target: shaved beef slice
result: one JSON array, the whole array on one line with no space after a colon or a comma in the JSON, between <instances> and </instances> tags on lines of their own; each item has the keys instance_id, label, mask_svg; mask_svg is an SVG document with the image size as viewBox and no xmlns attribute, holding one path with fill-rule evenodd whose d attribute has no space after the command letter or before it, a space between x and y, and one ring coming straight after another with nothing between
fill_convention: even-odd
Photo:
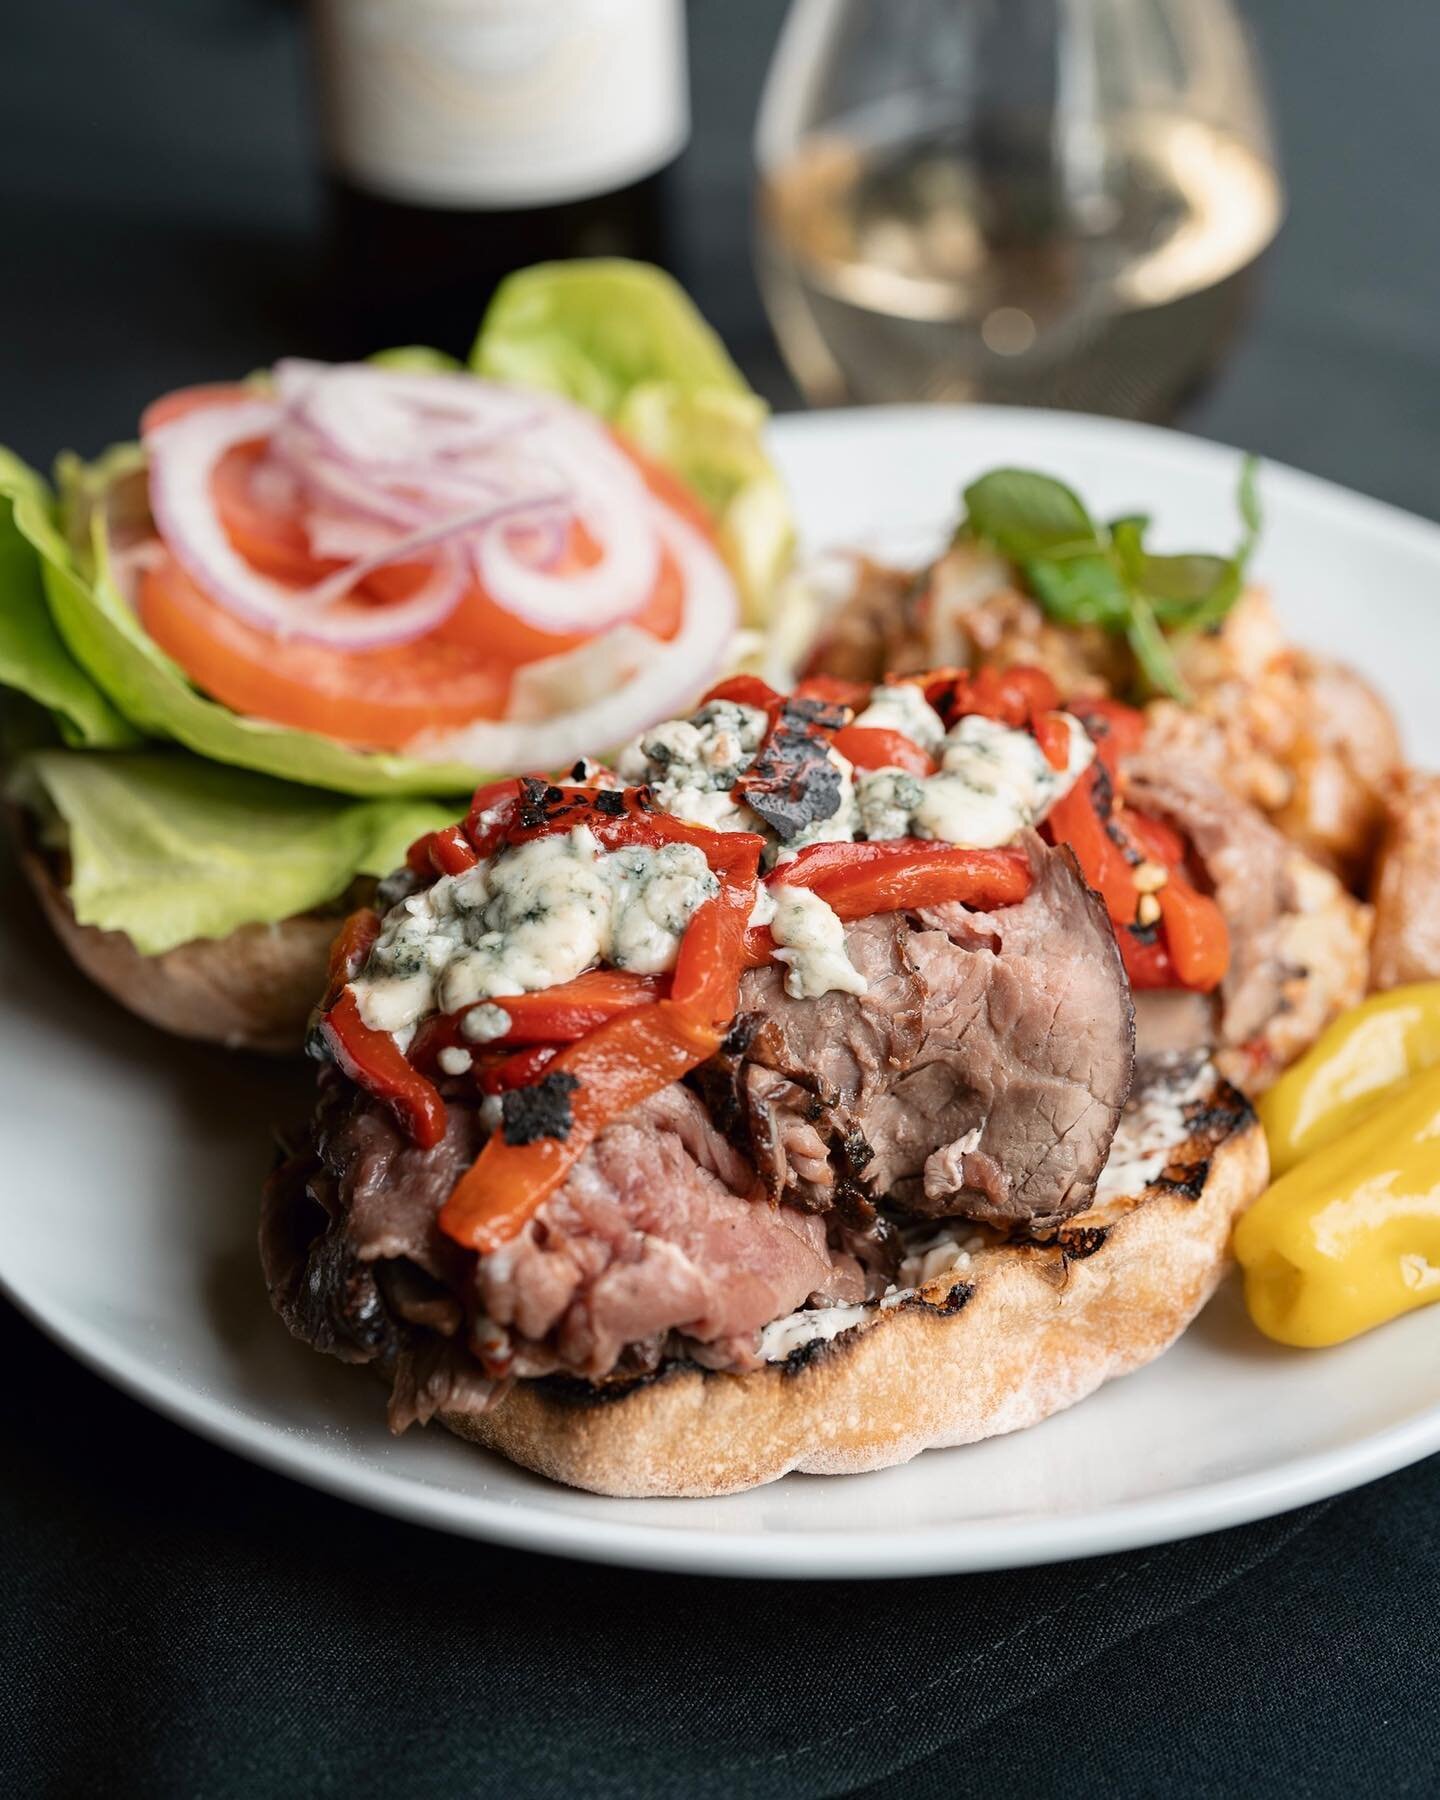
<instances>
[{"instance_id":1,"label":"shaved beef slice","mask_svg":"<svg viewBox=\"0 0 1440 1800\"><path fill-rule=\"evenodd\" d=\"M961 1216L1005 1228L1044 1233L1089 1202L1131 1081L1134 1039L1130 995L1110 924L1066 852L1049 849L1033 836L1027 844L1035 881L1022 904L983 915L952 904L920 914L916 923L894 914L861 921L847 932L847 949L870 985L867 995L830 994L814 1000L793 1000L783 990L783 972L771 966L746 975L741 1006L766 1022L748 1040L749 1096L761 1085L784 1107L802 1106L823 1117L835 1159L855 1162L868 1190L925 1216ZM792 1152L781 1162L772 1149L767 1169L801 1205L816 1182ZM773 1146L790 1142L783 1124L773 1119L767 1141Z\"/></svg>"},{"instance_id":2,"label":"shaved beef slice","mask_svg":"<svg viewBox=\"0 0 1440 1800\"><path fill-rule=\"evenodd\" d=\"M875 1154L869 1172L875 1188L920 1215L965 1217L998 1227L1042 1236L1090 1201L1133 1079L1134 1035L1129 989L1104 907L1083 884L1068 852L1047 849L1034 839L1030 848L1035 885L1020 906L977 915L954 903L925 912L908 948L926 992L924 1044L910 1067L867 1110L859 1123Z\"/></svg>"},{"instance_id":3,"label":"shaved beef slice","mask_svg":"<svg viewBox=\"0 0 1440 1800\"><path fill-rule=\"evenodd\" d=\"M1198 770L1155 755L1130 758L1125 767L1125 792L1136 808L1174 826L1191 842L1230 931L1232 961L1220 990L1218 1038L1225 1045L1240 1045L1258 1036L1284 1003L1284 983L1290 973L1281 954L1283 920L1289 906L1288 846L1285 839L1256 811Z\"/></svg>"},{"instance_id":4,"label":"shaved beef slice","mask_svg":"<svg viewBox=\"0 0 1440 1800\"><path fill-rule=\"evenodd\" d=\"M431 1151L419 1151L405 1139L387 1112L332 1075L318 1116L313 1149L283 1166L269 1185L262 1223L262 1256L274 1303L295 1335L350 1361L376 1361L393 1375L392 1422L398 1426L440 1410L481 1410L491 1392L461 1328L484 1318L510 1332L516 1374L537 1375L559 1370L596 1378L611 1372L627 1350L658 1352L671 1333L718 1347L725 1366L745 1366L760 1327L816 1298L848 1301L864 1297L864 1279L853 1257L828 1249L825 1220L764 1201L751 1165L714 1127L696 1097L683 1087L669 1087L603 1133L518 1240L481 1260L445 1239L434 1222L444 1199L485 1140L476 1105L451 1101L445 1139Z\"/></svg>"}]
</instances>

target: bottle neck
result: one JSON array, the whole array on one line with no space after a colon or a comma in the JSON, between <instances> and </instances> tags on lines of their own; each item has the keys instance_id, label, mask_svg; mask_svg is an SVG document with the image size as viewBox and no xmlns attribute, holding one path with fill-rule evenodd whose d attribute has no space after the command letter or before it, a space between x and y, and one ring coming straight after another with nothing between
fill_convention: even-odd
<instances>
[{"instance_id":1,"label":"bottle neck","mask_svg":"<svg viewBox=\"0 0 1440 1800\"><path fill-rule=\"evenodd\" d=\"M325 149L333 173L348 184L391 200L418 206L499 211L561 206L631 186L673 161L685 144L689 128L683 0L312 0L311 10Z\"/></svg>"}]
</instances>

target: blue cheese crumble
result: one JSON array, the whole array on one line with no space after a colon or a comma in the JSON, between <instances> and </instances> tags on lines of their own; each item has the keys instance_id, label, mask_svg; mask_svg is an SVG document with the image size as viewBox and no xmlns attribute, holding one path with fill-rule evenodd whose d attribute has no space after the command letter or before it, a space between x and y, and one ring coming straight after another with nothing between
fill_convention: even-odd
<instances>
[{"instance_id":1,"label":"blue cheese crumble","mask_svg":"<svg viewBox=\"0 0 1440 1800\"><path fill-rule=\"evenodd\" d=\"M922 688L916 683L906 681L874 687L868 706L855 717L853 723L859 727L898 731L928 753L936 755L946 739L946 728L940 716L925 698Z\"/></svg>"},{"instance_id":2,"label":"blue cheese crumble","mask_svg":"<svg viewBox=\"0 0 1440 1800\"><path fill-rule=\"evenodd\" d=\"M573 979L596 962L651 975L673 967L681 939L695 911L719 889L701 850L690 844L635 847L604 855L589 828L582 827L508 848L459 876L447 877L404 899L389 912L365 969L352 984L363 1020L375 1029L401 1033L432 1011L455 1012L479 1002L545 989ZM483 1020L475 1042L491 1036Z\"/></svg>"},{"instance_id":3,"label":"blue cheese crumble","mask_svg":"<svg viewBox=\"0 0 1440 1800\"><path fill-rule=\"evenodd\" d=\"M1070 738L1067 765L1062 771L1052 768L1034 735L975 714L961 718L939 748L940 769L935 775L921 779L892 768L866 772L858 778L856 804L865 835L872 840L916 836L973 848L991 848L1009 844L1022 829L1040 823L1055 801L1067 793L1094 758L1094 745L1078 720L1065 716Z\"/></svg>"},{"instance_id":4,"label":"blue cheese crumble","mask_svg":"<svg viewBox=\"0 0 1440 1800\"><path fill-rule=\"evenodd\" d=\"M769 727L765 711L723 699L707 703L687 719L669 720L644 733L622 752L617 765L619 776L630 785L649 784L657 808L682 820L720 830L762 831L763 827L749 808L732 800L730 790L754 760Z\"/></svg>"}]
</instances>

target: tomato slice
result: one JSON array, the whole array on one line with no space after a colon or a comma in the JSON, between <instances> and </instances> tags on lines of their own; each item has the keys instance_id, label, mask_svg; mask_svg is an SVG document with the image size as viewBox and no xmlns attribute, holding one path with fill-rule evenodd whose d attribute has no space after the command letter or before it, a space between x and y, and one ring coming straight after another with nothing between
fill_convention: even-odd
<instances>
[{"instance_id":1,"label":"tomato slice","mask_svg":"<svg viewBox=\"0 0 1440 1800\"><path fill-rule=\"evenodd\" d=\"M365 748L400 748L423 729L441 729L503 714L516 668L581 646L592 633L548 633L509 613L475 583L446 622L419 642L383 650L351 652L284 639L246 624L214 602L169 558L140 582L140 616L147 630L204 691L238 711ZM269 499L255 478L266 448L258 442L237 445L220 461L211 484L217 512L231 543L259 572L302 587L318 581L342 565L313 555L298 515ZM631 622L666 641L682 624L685 584L676 562L665 552L650 597ZM142 431L151 431L196 409L252 401L256 391L241 383L183 389L156 402L143 415ZM703 508L677 480L617 437L615 442L636 463L653 495L690 525L713 539L713 527ZM428 571L414 564L378 569L360 585L360 591L381 604L405 598ZM600 552L588 533L576 524L558 564L560 574L591 565Z\"/></svg>"},{"instance_id":2,"label":"tomato slice","mask_svg":"<svg viewBox=\"0 0 1440 1800\"><path fill-rule=\"evenodd\" d=\"M180 664L201 689L236 711L363 748L400 748L424 729L458 727L472 720L498 718L504 713L512 670L476 647L438 641L434 634L407 644L356 653L274 636L239 619L199 590L170 556L141 574L138 595L140 620L154 641Z\"/></svg>"}]
</instances>

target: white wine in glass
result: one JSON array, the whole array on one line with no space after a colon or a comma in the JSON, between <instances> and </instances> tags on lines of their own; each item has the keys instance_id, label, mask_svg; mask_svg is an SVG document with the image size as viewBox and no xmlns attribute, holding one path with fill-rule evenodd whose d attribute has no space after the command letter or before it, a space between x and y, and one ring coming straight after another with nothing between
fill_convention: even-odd
<instances>
[{"instance_id":1,"label":"white wine in glass","mask_svg":"<svg viewBox=\"0 0 1440 1800\"><path fill-rule=\"evenodd\" d=\"M1148 418L1166 417L1212 370L1242 311L1253 266L1279 227L1284 205L1252 56L1227 0L795 0L776 54L757 126L759 275L781 348L811 401L979 400L1056 406Z\"/></svg>"}]
</instances>

